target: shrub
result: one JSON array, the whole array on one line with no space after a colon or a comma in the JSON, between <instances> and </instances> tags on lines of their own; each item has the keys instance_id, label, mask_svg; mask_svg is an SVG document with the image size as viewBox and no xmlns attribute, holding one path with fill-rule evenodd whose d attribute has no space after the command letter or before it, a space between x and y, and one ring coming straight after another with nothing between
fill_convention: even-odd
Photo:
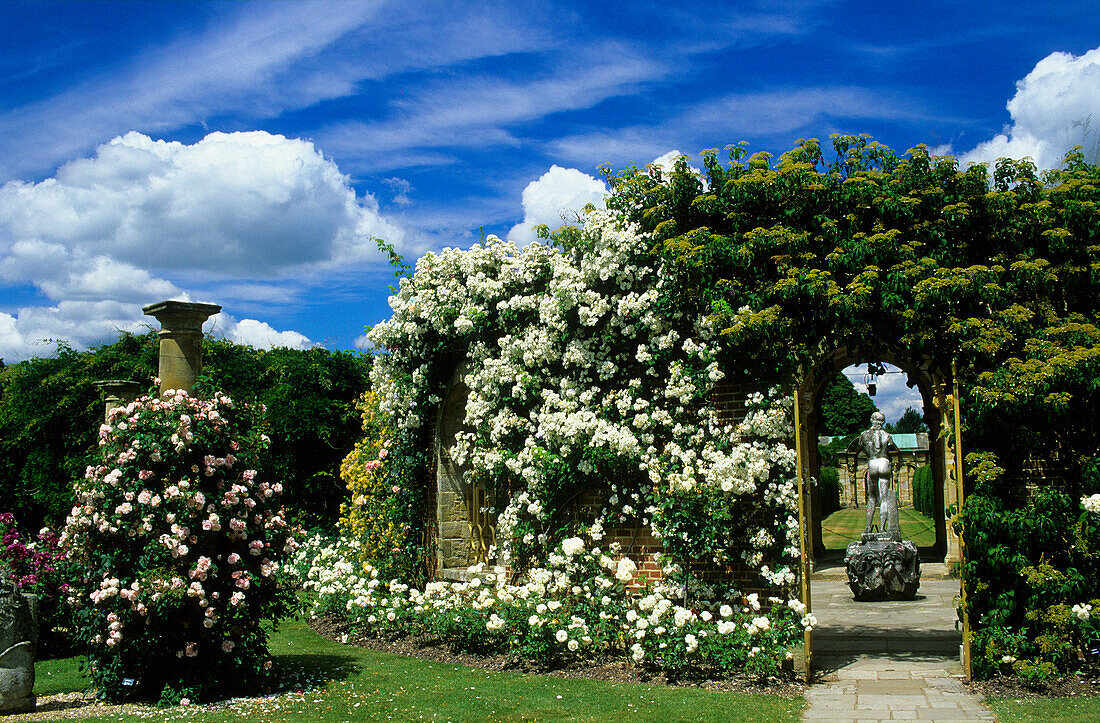
<instances>
[{"instance_id":1,"label":"shrub","mask_svg":"<svg viewBox=\"0 0 1100 723\"><path fill-rule=\"evenodd\" d=\"M934 517L934 484L932 470L929 465L923 465L916 470L913 477L913 494L914 508L919 512L929 517Z\"/></svg>"},{"instance_id":2,"label":"shrub","mask_svg":"<svg viewBox=\"0 0 1100 723\"><path fill-rule=\"evenodd\" d=\"M11 513L1 513L0 518L0 569L7 572L21 592L38 595L38 649L51 655L63 654L71 648L73 634L71 612L65 601L69 593L69 581L75 569L61 545L57 533L48 528L42 528L34 539L20 531Z\"/></svg>"},{"instance_id":3,"label":"shrub","mask_svg":"<svg viewBox=\"0 0 1100 723\"><path fill-rule=\"evenodd\" d=\"M72 556L85 570L73 597L81 640L88 646L91 677L101 697L112 700L135 695L171 703L183 697L206 699L263 686L270 668L262 620L276 621L290 612L295 593L279 581L280 562L296 547L279 506L281 485L263 480L254 467L267 440L253 425L251 415L222 394L203 401L178 390L160 399L145 397L117 410L100 429L100 459L75 486L77 502L70 515L64 536L72 545Z\"/></svg>"},{"instance_id":4,"label":"shrub","mask_svg":"<svg viewBox=\"0 0 1100 723\"><path fill-rule=\"evenodd\" d=\"M819 471L818 488L820 496L821 516L826 517L841 508L840 497L841 492L838 471L835 467L824 467Z\"/></svg>"},{"instance_id":5,"label":"shrub","mask_svg":"<svg viewBox=\"0 0 1100 723\"><path fill-rule=\"evenodd\" d=\"M1100 492L1100 479L1094 473L1086 480L1080 498L1049 488L1041 488L1013 508L989 494L974 494L968 499L962 515L969 555L963 571L972 626L973 672L978 677L1010 672L1035 685L1052 676L1096 665L1100 634L1091 610L1100 603L1100 579L1093 572L1100 561ZM988 458L973 454L969 460L976 472L1000 480Z\"/></svg>"},{"instance_id":6,"label":"shrub","mask_svg":"<svg viewBox=\"0 0 1100 723\"><path fill-rule=\"evenodd\" d=\"M418 518L416 490L410 488L408 471L395 467L394 460L415 465L418 461L407 443L395 438L379 408L377 395L369 391L360 396L359 405L364 435L340 465L340 473L348 492L348 500L341 505L340 530L347 537L358 542L357 559L380 570L382 574L409 579L416 576L421 562L420 549L410 534ZM424 476L416 469L411 476Z\"/></svg>"},{"instance_id":7,"label":"shrub","mask_svg":"<svg viewBox=\"0 0 1100 723\"><path fill-rule=\"evenodd\" d=\"M466 582L431 582L421 591L395 579L387 581L374 567L357 565L359 542L343 539L330 543L317 536L301 549L294 566L308 570L306 586L316 592L313 614L334 613L346 616L358 631L380 635L430 634L456 650L506 652L516 659L548 665L597 656L629 656L636 665L677 673L696 666L725 671L741 670L763 677L777 673L787 651L815 621L798 599L760 601L757 596L717 590L685 575L677 564L665 565L665 580L645 586L635 564L612 543L605 551L596 545L602 534L598 525L589 530L589 542L579 537L566 538L549 554L547 566L529 569L523 584L510 584L504 568L479 565L469 568Z\"/></svg>"}]
</instances>

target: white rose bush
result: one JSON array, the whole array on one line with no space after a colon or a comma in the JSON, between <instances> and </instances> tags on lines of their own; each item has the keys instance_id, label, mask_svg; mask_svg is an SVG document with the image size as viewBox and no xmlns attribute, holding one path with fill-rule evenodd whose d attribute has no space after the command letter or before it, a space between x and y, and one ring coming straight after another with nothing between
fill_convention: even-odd
<instances>
[{"instance_id":1,"label":"white rose bush","mask_svg":"<svg viewBox=\"0 0 1100 723\"><path fill-rule=\"evenodd\" d=\"M265 442L248 414L221 393L210 399L195 398L182 391L170 391L162 397L144 397L112 412L100 431L100 455L75 486L76 500L62 537L85 572L70 594L82 641L87 646L90 676L99 694L110 701L136 696L172 704L183 698L202 700L265 687L271 668L262 621L275 621L289 613L295 603L294 589L281 582L281 565L297 546L280 508L281 485L263 478L256 465Z\"/></svg>"},{"instance_id":2,"label":"white rose bush","mask_svg":"<svg viewBox=\"0 0 1100 723\"><path fill-rule=\"evenodd\" d=\"M372 328L368 337L382 350L372 369L372 383L394 428L410 437L422 432L434 417L459 360L466 360L466 433L460 434L450 455L489 488L499 491L499 562L522 568L543 558L563 534L570 501L582 490L606 486L608 500L597 521L609 525L648 527L674 557L720 564L747 562L772 585L791 586L798 535L789 395L753 394L747 416L739 425L723 419L708 397L723 378L720 339L706 309L692 309L682 289L687 282L678 267L649 252L650 241L608 212L590 211L583 229L570 229L557 238L560 247L538 242L522 248L491 236L469 250L449 249L422 257L391 301L393 318ZM760 529L768 531L767 544L761 544Z\"/></svg>"},{"instance_id":3,"label":"white rose bush","mask_svg":"<svg viewBox=\"0 0 1100 723\"><path fill-rule=\"evenodd\" d=\"M313 615L338 614L356 634L391 636L427 635L458 650L480 653L506 653L518 665L551 665L625 655L637 666L657 668L674 674L742 670L761 678L774 675L789 655L788 651L816 621L799 600L761 599L755 594L743 596L686 577L677 563L665 565L663 579L639 589L637 571L615 542L605 550L579 537L566 538L549 556L545 567L530 568L521 583L510 584L504 567L481 564L468 568L466 582L431 581L421 590L395 579L386 581L374 567L359 565L356 544L345 540L329 543L318 536L302 547L295 562L310 589L314 591Z\"/></svg>"},{"instance_id":4,"label":"white rose bush","mask_svg":"<svg viewBox=\"0 0 1100 723\"><path fill-rule=\"evenodd\" d=\"M622 653L638 664L674 670L708 665L771 674L812 621L793 593L799 539L790 396L775 388L751 393L737 418L722 413L713 396L737 357L726 347L709 310L699 304L681 267L652 252L652 241L612 213L589 209L582 229L568 228L523 248L490 235L468 250L448 249L423 256L390 301L394 316L367 332L379 352L372 367L372 388L395 442L377 471L390 488L430 495L431 473L424 457L443 401L458 373L469 394L449 458L489 491L485 511L496 523L496 544L486 565L471 570L465 583L423 582L415 569L391 578L392 566L364 558L363 539L314 544L298 564L317 596L317 613L339 611L361 630L387 634L424 632L463 649L507 651L521 658L550 662L562 658ZM623 550L600 541L606 529L646 531L663 547L661 580L649 579ZM700 580L699 571L737 568L741 584L773 593L754 603L727 581L715 589ZM349 504L370 505L360 492Z\"/></svg>"}]
</instances>

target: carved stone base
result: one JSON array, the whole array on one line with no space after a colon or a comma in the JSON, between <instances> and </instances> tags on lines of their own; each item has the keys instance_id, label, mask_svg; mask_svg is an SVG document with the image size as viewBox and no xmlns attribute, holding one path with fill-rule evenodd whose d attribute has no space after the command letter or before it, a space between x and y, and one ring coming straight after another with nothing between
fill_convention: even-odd
<instances>
[{"instance_id":1,"label":"carved stone base","mask_svg":"<svg viewBox=\"0 0 1100 723\"><path fill-rule=\"evenodd\" d=\"M30 695L16 700L0 700L0 715L10 715L35 711L36 707L36 695Z\"/></svg>"},{"instance_id":2,"label":"carved stone base","mask_svg":"<svg viewBox=\"0 0 1100 723\"><path fill-rule=\"evenodd\" d=\"M845 560L850 587L856 601L893 600L910 600L914 598L919 587L920 577L919 560L916 547L912 541L904 541L872 539L849 543Z\"/></svg>"}]
</instances>

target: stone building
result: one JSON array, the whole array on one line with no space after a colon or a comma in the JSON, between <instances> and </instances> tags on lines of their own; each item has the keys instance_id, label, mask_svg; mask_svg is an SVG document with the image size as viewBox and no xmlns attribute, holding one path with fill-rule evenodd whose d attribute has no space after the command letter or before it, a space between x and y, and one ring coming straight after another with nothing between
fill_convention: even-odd
<instances>
[{"instance_id":1,"label":"stone building","mask_svg":"<svg viewBox=\"0 0 1100 723\"><path fill-rule=\"evenodd\" d=\"M891 435L894 443L891 455L893 470L892 486L896 493L899 507L913 506L914 497L913 481L917 470L921 467L930 464L928 433L905 434L897 433ZM866 458L861 455L856 459L841 453L837 469L840 488L840 503L842 508L860 508L866 505L866 490L864 482L866 475ZM822 447L836 441L839 437L818 436L818 446Z\"/></svg>"}]
</instances>

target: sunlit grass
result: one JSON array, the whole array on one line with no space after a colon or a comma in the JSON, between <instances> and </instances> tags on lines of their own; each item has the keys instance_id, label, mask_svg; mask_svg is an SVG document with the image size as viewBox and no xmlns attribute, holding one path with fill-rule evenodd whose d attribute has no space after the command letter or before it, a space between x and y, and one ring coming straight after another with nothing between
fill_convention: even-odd
<instances>
[{"instance_id":1,"label":"sunlit grass","mask_svg":"<svg viewBox=\"0 0 1100 723\"><path fill-rule=\"evenodd\" d=\"M833 513L822 521L822 539L826 549L845 549L850 542L858 541L866 523L866 508L843 509ZM912 540L917 547L929 547L935 545L935 528L933 520L911 507L907 507L899 509L899 522L903 538Z\"/></svg>"},{"instance_id":2,"label":"sunlit grass","mask_svg":"<svg viewBox=\"0 0 1100 723\"><path fill-rule=\"evenodd\" d=\"M80 657L75 657L35 661L35 679L34 694L40 697L83 690L89 683L88 678L80 672Z\"/></svg>"},{"instance_id":3,"label":"sunlit grass","mask_svg":"<svg viewBox=\"0 0 1100 723\"><path fill-rule=\"evenodd\" d=\"M1042 721L1046 723L1094 723L1100 720L1100 698L1044 698L1023 700L997 699L985 701L993 711L999 723L1029 723Z\"/></svg>"},{"instance_id":4,"label":"sunlit grass","mask_svg":"<svg viewBox=\"0 0 1100 723\"><path fill-rule=\"evenodd\" d=\"M802 698L713 692L694 688L676 688L488 671L404 657L337 644L315 634L301 621L286 623L271 637L271 648L287 691L265 698L236 700L216 706L194 706L165 709L150 708L137 715L112 714L86 720L123 721L140 719L214 721L313 721L406 720L465 721L798 721L804 705ZM81 689L85 683L73 678L70 690Z\"/></svg>"}]
</instances>

